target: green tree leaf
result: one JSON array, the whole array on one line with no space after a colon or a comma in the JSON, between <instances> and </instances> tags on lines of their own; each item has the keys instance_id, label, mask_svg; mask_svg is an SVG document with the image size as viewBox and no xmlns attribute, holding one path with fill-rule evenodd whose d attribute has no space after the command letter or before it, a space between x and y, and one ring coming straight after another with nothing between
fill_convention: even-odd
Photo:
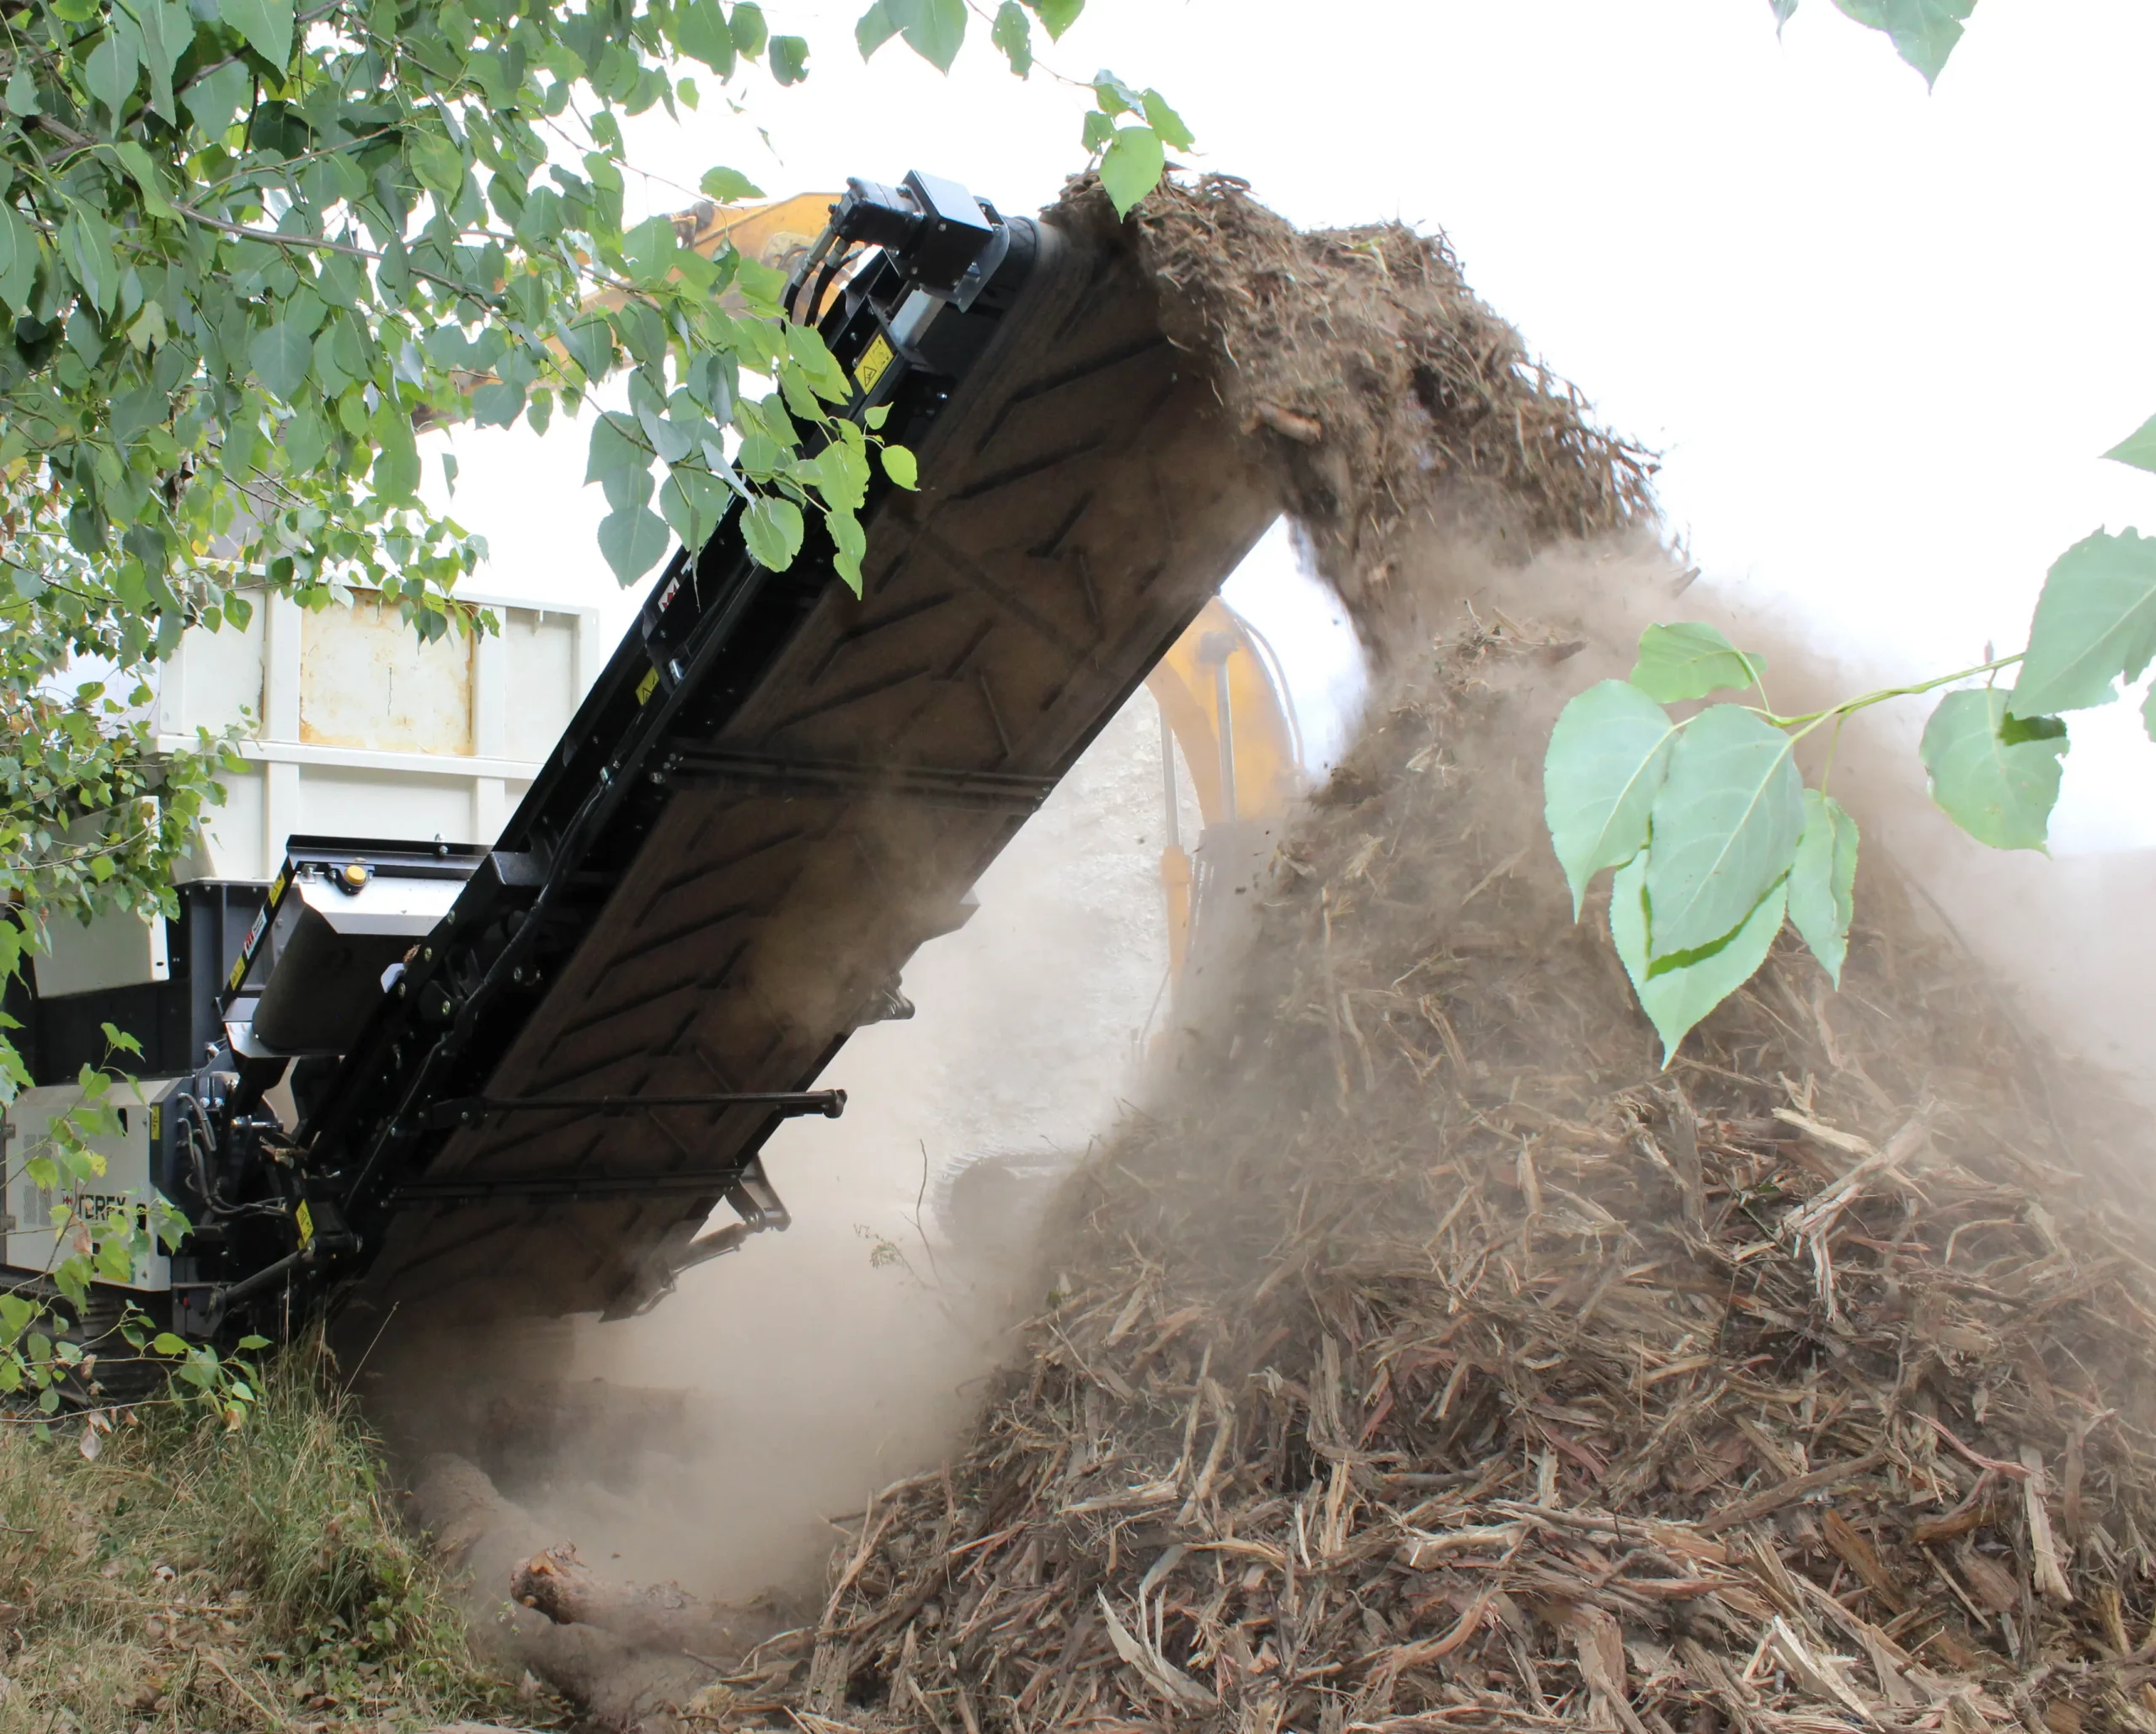
<instances>
[{"instance_id":1,"label":"green tree leaf","mask_svg":"<svg viewBox=\"0 0 2156 1734\"><path fill-rule=\"evenodd\" d=\"M2156 416L2153 416L2125 440L2102 455L2105 458L2156 472Z\"/></svg>"},{"instance_id":2,"label":"green tree leaf","mask_svg":"<svg viewBox=\"0 0 2156 1734\"><path fill-rule=\"evenodd\" d=\"M223 21L236 29L253 50L280 70L288 65L291 57L295 8L291 0L219 0L217 10Z\"/></svg>"},{"instance_id":3,"label":"green tree leaf","mask_svg":"<svg viewBox=\"0 0 2156 1734\"><path fill-rule=\"evenodd\" d=\"M603 317L595 316L582 319L561 332L563 343L588 380L595 381L605 377L613 366L613 330Z\"/></svg>"},{"instance_id":4,"label":"green tree leaf","mask_svg":"<svg viewBox=\"0 0 2156 1734\"><path fill-rule=\"evenodd\" d=\"M2151 690L2144 698L2143 711L2145 730L2152 742L2156 742L2156 685L2152 685Z\"/></svg>"},{"instance_id":5,"label":"green tree leaf","mask_svg":"<svg viewBox=\"0 0 2156 1734\"><path fill-rule=\"evenodd\" d=\"M1855 822L1832 797L1808 788L1804 792L1806 820L1788 880L1788 916L1838 989L1854 913L1854 887L1860 837Z\"/></svg>"},{"instance_id":6,"label":"green tree leaf","mask_svg":"<svg viewBox=\"0 0 2156 1734\"><path fill-rule=\"evenodd\" d=\"M1612 939L1640 1002L1662 1039L1665 1070L1687 1033L1756 972L1764 961L1784 920L1787 904L1787 882L1778 879L1751 909L1734 931L1714 944L1687 956L1674 966L1649 973L1647 878L1652 869L1652 853L1636 857L1618 870L1612 884L1609 918Z\"/></svg>"},{"instance_id":7,"label":"green tree leaf","mask_svg":"<svg viewBox=\"0 0 2156 1734\"><path fill-rule=\"evenodd\" d=\"M409 414L392 401L386 403L372 419L371 426L378 447L371 476L376 492L386 502L405 502L415 497L420 478L420 463Z\"/></svg>"},{"instance_id":8,"label":"green tree leaf","mask_svg":"<svg viewBox=\"0 0 2156 1734\"><path fill-rule=\"evenodd\" d=\"M768 28L762 8L752 0L741 0L734 8L729 18L729 30L734 47L742 56L753 60L760 56L768 40Z\"/></svg>"},{"instance_id":9,"label":"green tree leaf","mask_svg":"<svg viewBox=\"0 0 2156 1734\"><path fill-rule=\"evenodd\" d=\"M137 140L123 140L115 147L115 154L125 166L141 196L147 213L164 221L179 221L179 214L167 196L163 177L144 146Z\"/></svg>"},{"instance_id":10,"label":"green tree leaf","mask_svg":"<svg viewBox=\"0 0 2156 1734\"><path fill-rule=\"evenodd\" d=\"M91 95L117 116L136 83L140 64L131 33L111 27L88 56L84 67L84 83Z\"/></svg>"},{"instance_id":11,"label":"green tree leaf","mask_svg":"<svg viewBox=\"0 0 2156 1734\"><path fill-rule=\"evenodd\" d=\"M885 472L894 484L905 489L913 490L918 488L917 462L913 451L903 446L887 444L881 448L881 461Z\"/></svg>"},{"instance_id":12,"label":"green tree leaf","mask_svg":"<svg viewBox=\"0 0 2156 1734\"><path fill-rule=\"evenodd\" d=\"M248 345L248 359L259 380L280 400L291 403L297 397L307 378L313 355L312 336L296 320L286 319L256 334Z\"/></svg>"},{"instance_id":13,"label":"green tree leaf","mask_svg":"<svg viewBox=\"0 0 2156 1734\"><path fill-rule=\"evenodd\" d=\"M1769 0L1769 3L1776 20L1778 33L1796 10L1800 0Z\"/></svg>"},{"instance_id":14,"label":"green tree leaf","mask_svg":"<svg viewBox=\"0 0 2156 1734\"><path fill-rule=\"evenodd\" d=\"M1652 805L1647 880L1651 952L1657 959L1712 944L1736 929L1772 884L1789 871L1804 824L1803 787L1788 735L1741 706L1717 705L1703 711L1684 726L1672 751L1667 777Z\"/></svg>"},{"instance_id":15,"label":"green tree leaf","mask_svg":"<svg viewBox=\"0 0 2156 1734\"><path fill-rule=\"evenodd\" d=\"M1059 40L1082 13L1086 0L1027 0L1027 4L1042 23L1043 28L1052 41Z\"/></svg>"},{"instance_id":16,"label":"green tree leaf","mask_svg":"<svg viewBox=\"0 0 2156 1734\"><path fill-rule=\"evenodd\" d=\"M684 545L692 551L700 551L717 528L733 496L722 482L707 471L679 467L672 470L659 494L661 514Z\"/></svg>"},{"instance_id":17,"label":"green tree leaf","mask_svg":"<svg viewBox=\"0 0 2156 1734\"><path fill-rule=\"evenodd\" d=\"M1714 627L1700 622L1648 625L1641 636L1637 661L1628 677L1630 683L1660 702L1676 702L1702 697L1716 691L1747 688L1755 684L1765 670L1765 659L1756 654L1740 652Z\"/></svg>"},{"instance_id":18,"label":"green tree leaf","mask_svg":"<svg viewBox=\"0 0 2156 1734\"><path fill-rule=\"evenodd\" d=\"M1194 145L1194 136L1178 113L1155 90L1149 88L1143 93L1143 108L1147 120L1165 146L1170 148L1187 150Z\"/></svg>"},{"instance_id":19,"label":"green tree leaf","mask_svg":"<svg viewBox=\"0 0 2156 1734\"><path fill-rule=\"evenodd\" d=\"M2063 756L2069 746L2064 725L2055 718L2038 718L2019 722L2009 714L2013 696L1995 688L1951 692L1937 707L1920 740L1920 755L1930 778L1933 798L1950 818L1979 840L1998 849L2045 849L2049 814L2058 795Z\"/></svg>"},{"instance_id":20,"label":"green tree leaf","mask_svg":"<svg viewBox=\"0 0 2156 1734\"><path fill-rule=\"evenodd\" d=\"M408 157L422 185L444 200L452 200L462 187L466 170L463 155L446 136L429 131L418 131L408 136Z\"/></svg>"},{"instance_id":21,"label":"green tree leaf","mask_svg":"<svg viewBox=\"0 0 2156 1734\"><path fill-rule=\"evenodd\" d=\"M638 504L611 511L599 525L598 539L601 552L623 587L634 583L664 559L672 542L666 523L646 505Z\"/></svg>"},{"instance_id":22,"label":"green tree leaf","mask_svg":"<svg viewBox=\"0 0 2156 1734\"><path fill-rule=\"evenodd\" d=\"M783 88L801 83L806 77L809 48L806 40L798 35L782 35L771 38L770 45L769 63L776 82Z\"/></svg>"},{"instance_id":23,"label":"green tree leaf","mask_svg":"<svg viewBox=\"0 0 2156 1734\"><path fill-rule=\"evenodd\" d=\"M853 394L852 382L834 357L819 333L813 327L788 325L785 333L789 358L802 369L816 394L831 403L845 403Z\"/></svg>"},{"instance_id":24,"label":"green tree leaf","mask_svg":"<svg viewBox=\"0 0 2156 1734\"><path fill-rule=\"evenodd\" d=\"M28 308L38 260L38 243L35 232L21 216L12 200L0 200L0 301L18 315Z\"/></svg>"},{"instance_id":25,"label":"green tree leaf","mask_svg":"<svg viewBox=\"0 0 2156 1734\"><path fill-rule=\"evenodd\" d=\"M792 563L803 544L805 526L800 509L789 499L767 495L756 498L743 515L742 529L751 555L758 563L772 570L784 570Z\"/></svg>"},{"instance_id":26,"label":"green tree leaf","mask_svg":"<svg viewBox=\"0 0 2156 1734\"><path fill-rule=\"evenodd\" d=\"M709 67L723 79L732 75L738 54L719 0L691 0L679 13L676 39L681 51Z\"/></svg>"},{"instance_id":27,"label":"green tree leaf","mask_svg":"<svg viewBox=\"0 0 2156 1734\"><path fill-rule=\"evenodd\" d=\"M526 387L510 381L496 380L478 387L472 393L471 402L474 424L480 427L513 425L523 412L526 397Z\"/></svg>"},{"instance_id":28,"label":"green tree leaf","mask_svg":"<svg viewBox=\"0 0 2156 1734\"><path fill-rule=\"evenodd\" d=\"M2038 716L2108 703L2116 696L2115 680L2136 680L2156 653L2156 541L2128 530L2118 536L2099 531L2068 549L2052 567L2036 607L2028 648L2014 694L2015 713Z\"/></svg>"},{"instance_id":29,"label":"green tree leaf","mask_svg":"<svg viewBox=\"0 0 2156 1734\"><path fill-rule=\"evenodd\" d=\"M1545 820L1556 856L1572 888L1576 920L1588 883L1597 872L1630 860L1647 841L1650 809L1666 776L1677 727L1659 705L1625 681L1605 680L1572 698L1561 712L1545 755Z\"/></svg>"},{"instance_id":30,"label":"green tree leaf","mask_svg":"<svg viewBox=\"0 0 2156 1734\"><path fill-rule=\"evenodd\" d=\"M1165 169L1165 155L1159 135L1148 126L1128 126L1117 129L1102 158L1099 171L1101 182L1119 217L1126 217L1139 201L1159 184Z\"/></svg>"},{"instance_id":31,"label":"green tree leaf","mask_svg":"<svg viewBox=\"0 0 2156 1734\"><path fill-rule=\"evenodd\" d=\"M1964 22L1972 15L1977 0L1835 0L1840 10L1857 22L1888 35L1902 58L1925 77L1928 86L1933 85L1962 35Z\"/></svg>"},{"instance_id":32,"label":"green tree leaf","mask_svg":"<svg viewBox=\"0 0 2156 1734\"><path fill-rule=\"evenodd\" d=\"M1004 53L1013 73L1022 78L1028 76L1033 61L1030 17L1017 0L1002 0L991 28L991 42Z\"/></svg>"},{"instance_id":33,"label":"green tree leaf","mask_svg":"<svg viewBox=\"0 0 2156 1734\"><path fill-rule=\"evenodd\" d=\"M864 61L871 58L877 51L897 34L898 24L885 0L877 0L857 21L855 32L857 48Z\"/></svg>"},{"instance_id":34,"label":"green tree leaf","mask_svg":"<svg viewBox=\"0 0 2156 1734\"><path fill-rule=\"evenodd\" d=\"M920 56L947 74L963 44L968 18L965 0L883 0L905 40Z\"/></svg>"}]
</instances>

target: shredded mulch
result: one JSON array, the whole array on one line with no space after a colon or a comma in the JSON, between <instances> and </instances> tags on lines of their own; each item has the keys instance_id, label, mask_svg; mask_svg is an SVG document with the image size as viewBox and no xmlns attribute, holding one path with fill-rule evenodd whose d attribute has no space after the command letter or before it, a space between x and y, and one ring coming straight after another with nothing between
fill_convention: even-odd
<instances>
[{"instance_id":1,"label":"shredded mulch","mask_svg":"<svg viewBox=\"0 0 2156 1734\"><path fill-rule=\"evenodd\" d=\"M1171 1107L1134 1119L1073 1179L1047 1243L1054 1289L953 1462L879 1495L839 1554L824 1619L699 1704L702 1720L969 1733L1027 1729L1744 1731L2156 1729L2155 1270L2116 1176L2132 1127L2100 1085L2043 1060L1999 993L1875 864L1843 990L1787 948L1662 1071L1593 904L1577 928L1540 833L1536 744L1576 678L1563 645L1479 627L1403 659L1401 685L1279 859L1241 999L1187 1061Z\"/></svg>"},{"instance_id":2,"label":"shredded mulch","mask_svg":"<svg viewBox=\"0 0 2156 1734\"><path fill-rule=\"evenodd\" d=\"M1517 331L1472 293L1449 241L1395 222L1304 232L1249 196L1247 182L1213 173L1187 187L1169 182L1142 205L1132 222L1140 255L1161 290L1164 328L1171 341L1205 359L1229 409L1267 463L1323 574L1342 592L1373 651L1388 653L1420 596L1398 574L1401 541L1460 528L1520 559L1558 539L1609 537L1655 525L1652 455L1599 426L1577 390L1530 354ZM1070 197L1106 204L1087 182Z\"/></svg>"}]
</instances>

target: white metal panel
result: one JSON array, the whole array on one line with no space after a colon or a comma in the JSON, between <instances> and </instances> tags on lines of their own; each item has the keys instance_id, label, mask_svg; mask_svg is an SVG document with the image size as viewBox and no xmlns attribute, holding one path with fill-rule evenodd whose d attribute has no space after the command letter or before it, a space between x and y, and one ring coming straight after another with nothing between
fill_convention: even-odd
<instances>
[{"instance_id":1,"label":"white metal panel","mask_svg":"<svg viewBox=\"0 0 2156 1734\"><path fill-rule=\"evenodd\" d=\"M291 767L301 774L297 819L275 838L280 861L284 836L294 834L421 841L465 842L472 820L471 778L403 775L392 771L308 766Z\"/></svg>"},{"instance_id":2,"label":"white metal panel","mask_svg":"<svg viewBox=\"0 0 2156 1734\"><path fill-rule=\"evenodd\" d=\"M494 841L605 662L597 610L538 606L515 597L467 590L466 599L493 609L503 626L499 637L455 639L423 648L392 610L363 597L356 611L311 614L283 597L261 597L248 629L189 633L164 675L158 712L161 745L191 745L196 723L221 728L238 722L243 706L255 719L236 742L246 768L223 776L227 803L210 812L184 877L270 879L282 862L286 836L302 831L409 840Z\"/></svg>"},{"instance_id":3,"label":"white metal panel","mask_svg":"<svg viewBox=\"0 0 2156 1734\"><path fill-rule=\"evenodd\" d=\"M69 919L48 925L45 951L32 960L39 996L50 998L168 980L169 969L166 928L162 915L144 920L132 912L104 914L84 923Z\"/></svg>"},{"instance_id":4,"label":"white metal panel","mask_svg":"<svg viewBox=\"0 0 2156 1734\"><path fill-rule=\"evenodd\" d=\"M508 739L518 757L541 760L568 725L584 690L577 677L577 618L570 614L515 611L504 618L502 641L506 664Z\"/></svg>"},{"instance_id":5,"label":"white metal panel","mask_svg":"<svg viewBox=\"0 0 2156 1734\"><path fill-rule=\"evenodd\" d=\"M473 640L470 634L451 632L430 643L422 643L393 606L361 597L347 606L307 611L302 623L298 738L305 743L382 750L470 755L473 750Z\"/></svg>"},{"instance_id":6,"label":"white metal panel","mask_svg":"<svg viewBox=\"0 0 2156 1734\"><path fill-rule=\"evenodd\" d=\"M252 606L248 624L243 627L228 624L215 633L196 630L183 640L183 654L169 663L161 686L158 727L163 734L190 735L203 727L219 733L230 727L259 734L264 712L264 649L268 613L261 592L245 596Z\"/></svg>"},{"instance_id":7,"label":"white metal panel","mask_svg":"<svg viewBox=\"0 0 2156 1734\"><path fill-rule=\"evenodd\" d=\"M426 934L448 912L464 885L459 879L422 879L391 876L376 878L354 892L323 880L302 879L296 889L305 904L324 918L333 931L340 934L416 936Z\"/></svg>"},{"instance_id":8,"label":"white metal panel","mask_svg":"<svg viewBox=\"0 0 2156 1734\"><path fill-rule=\"evenodd\" d=\"M117 1086L109 1098L120 1113L123 1128L120 1136L88 1139L89 1147L105 1158L105 1173L89 1182L68 1188L41 1188L25 1171L29 1161L51 1149L51 1123L82 1100L81 1091L69 1085L24 1090L7 1108L9 1192L0 1208L6 1211L5 1262L19 1271L47 1272L67 1253L61 1242L67 1225L53 1221L56 1206L66 1204L72 1221L89 1223L125 1214L150 1235L152 1251L136 1259L125 1288L159 1291L171 1287L169 1259L149 1228L147 1206L156 1195L150 1183L149 1151L179 1080L146 1080L132 1088Z\"/></svg>"}]
</instances>

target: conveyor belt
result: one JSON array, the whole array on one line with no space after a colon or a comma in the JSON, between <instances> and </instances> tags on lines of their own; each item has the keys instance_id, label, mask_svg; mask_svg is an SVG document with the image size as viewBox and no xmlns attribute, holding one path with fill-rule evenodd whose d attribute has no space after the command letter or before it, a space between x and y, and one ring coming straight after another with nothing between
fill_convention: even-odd
<instances>
[{"instance_id":1,"label":"conveyor belt","mask_svg":"<svg viewBox=\"0 0 2156 1734\"><path fill-rule=\"evenodd\" d=\"M678 558L661 597L621 648L498 846L300 1136L312 1153L308 1190L343 1211L366 1305L516 1314L633 1310L666 1289L715 1204L730 1193L754 1227L773 1209L752 1161L779 1120L770 1106L695 1104L499 1114L444 1128L441 1103L808 1090L919 946L959 921L967 891L1260 535L1275 510L1198 368L1161 336L1155 295L1119 232L1089 204L1014 221L1001 271L969 311L942 310L937 344L885 367L869 400L892 404L886 433L918 452L921 491L871 495L865 600L856 600L816 558L780 576L753 566L728 526L691 567ZM842 362L861 372L904 289L888 264L865 269L822 323Z\"/></svg>"}]
</instances>

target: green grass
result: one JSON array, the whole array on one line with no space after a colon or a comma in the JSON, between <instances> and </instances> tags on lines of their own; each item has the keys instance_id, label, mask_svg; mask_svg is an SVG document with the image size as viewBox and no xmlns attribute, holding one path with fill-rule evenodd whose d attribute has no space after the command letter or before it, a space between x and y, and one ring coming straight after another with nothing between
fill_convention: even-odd
<instances>
[{"instance_id":1,"label":"green grass","mask_svg":"<svg viewBox=\"0 0 2156 1734\"><path fill-rule=\"evenodd\" d=\"M510 1715L510 1696L471 1661L463 1625L421 1549L398 1523L376 1449L319 1356L293 1350L270 1369L253 1413L237 1432L192 1406L150 1404L106 1435L96 1461L84 1459L74 1435L40 1440L32 1427L0 1420L0 1734L134 1734L134 1731L405 1728Z\"/></svg>"}]
</instances>

